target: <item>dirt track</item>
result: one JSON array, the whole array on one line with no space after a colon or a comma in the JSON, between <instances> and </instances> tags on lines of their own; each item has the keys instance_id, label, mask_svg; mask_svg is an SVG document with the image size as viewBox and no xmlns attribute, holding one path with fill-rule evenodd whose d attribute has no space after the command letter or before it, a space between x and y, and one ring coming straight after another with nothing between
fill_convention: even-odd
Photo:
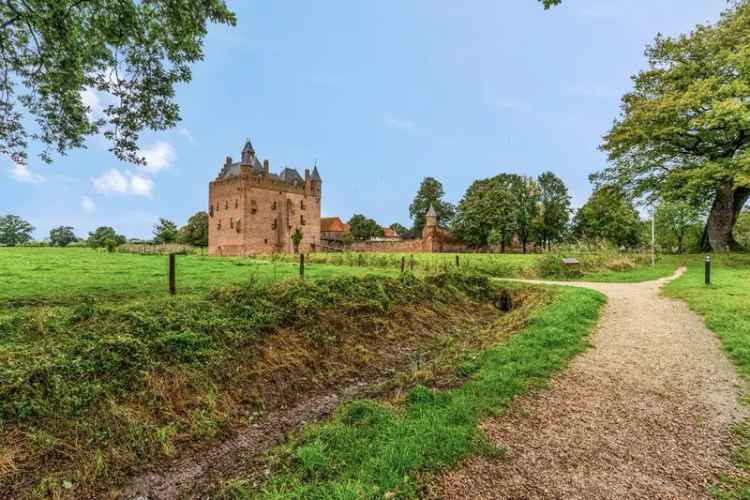
<instances>
[{"instance_id":1,"label":"dirt track","mask_svg":"<svg viewBox=\"0 0 750 500\"><path fill-rule=\"evenodd\" d=\"M732 364L721 351L718 339L705 326L703 320L682 302L660 296L659 289L665 280L636 284L574 283L601 291L609 298L593 340L594 347L576 358L568 369L552 381L550 390L518 399L508 415L488 421L482 426L493 441L508 452L504 460L473 458L435 481L433 495L448 498L569 498L574 499L633 498L708 498L707 487L718 473L733 470L729 457L731 424L743 420L749 412L737 399L745 389Z\"/></svg>"}]
</instances>

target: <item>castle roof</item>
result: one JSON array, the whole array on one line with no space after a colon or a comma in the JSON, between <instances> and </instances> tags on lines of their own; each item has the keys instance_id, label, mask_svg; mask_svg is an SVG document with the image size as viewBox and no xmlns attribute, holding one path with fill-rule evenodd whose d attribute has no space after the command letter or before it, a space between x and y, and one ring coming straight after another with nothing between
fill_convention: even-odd
<instances>
[{"instance_id":1,"label":"castle roof","mask_svg":"<svg viewBox=\"0 0 750 500\"><path fill-rule=\"evenodd\" d=\"M286 167L278 174L269 174L270 178L278 179L291 184L304 184L304 180L297 170L293 168ZM243 148L243 152L251 152L249 165L251 169L251 175L264 176L264 167L255 155L255 151L250 140L248 138ZM240 175L242 165L247 165L249 163L235 162L233 163L224 165L218 175L216 180L219 180ZM312 174L311 179L319 181L321 180L317 167L315 167Z\"/></svg>"},{"instance_id":2,"label":"castle roof","mask_svg":"<svg viewBox=\"0 0 750 500\"><path fill-rule=\"evenodd\" d=\"M304 183L304 181L297 170L289 167L285 167L279 175L279 176L283 181L291 183Z\"/></svg>"},{"instance_id":3,"label":"castle roof","mask_svg":"<svg viewBox=\"0 0 750 500\"><path fill-rule=\"evenodd\" d=\"M343 233L351 231L349 225L344 223L339 217L326 217L320 219L321 227L321 232L341 232Z\"/></svg>"},{"instance_id":4,"label":"castle roof","mask_svg":"<svg viewBox=\"0 0 750 500\"><path fill-rule=\"evenodd\" d=\"M311 180L316 181L321 181L321 178L316 165L315 167L314 165L313 171L311 176Z\"/></svg>"}]
</instances>

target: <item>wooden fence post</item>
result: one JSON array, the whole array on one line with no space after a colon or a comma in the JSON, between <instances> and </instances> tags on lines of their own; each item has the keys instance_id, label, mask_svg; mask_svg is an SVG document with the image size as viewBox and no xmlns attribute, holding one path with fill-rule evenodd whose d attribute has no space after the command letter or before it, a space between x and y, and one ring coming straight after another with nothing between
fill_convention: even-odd
<instances>
[{"instance_id":1,"label":"wooden fence post","mask_svg":"<svg viewBox=\"0 0 750 500\"><path fill-rule=\"evenodd\" d=\"M401 261L401 274L403 274L405 270L405 256L402 256Z\"/></svg>"},{"instance_id":2,"label":"wooden fence post","mask_svg":"<svg viewBox=\"0 0 750 500\"><path fill-rule=\"evenodd\" d=\"M300 270L299 268L300 274L300 278L304 280L305 264L305 257L303 253L301 253L300 256Z\"/></svg>"},{"instance_id":3,"label":"wooden fence post","mask_svg":"<svg viewBox=\"0 0 750 500\"><path fill-rule=\"evenodd\" d=\"M169 256L169 292L172 296L176 294L176 257L174 253L170 253Z\"/></svg>"},{"instance_id":4,"label":"wooden fence post","mask_svg":"<svg viewBox=\"0 0 750 500\"><path fill-rule=\"evenodd\" d=\"M410 263L410 269L413 273L415 261L414 256L415 255L411 254Z\"/></svg>"},{"instance_id":5,"label":"wooden fence post","mask_svg":"<svg viewBox=\"0 0 750 500\"><path fill-rule=\"evenodd\" d=\"M460 265L459 255L457 255L455 256L455 260L456 266L457 268L461 266Z\"/></svg>"}]
</instances>

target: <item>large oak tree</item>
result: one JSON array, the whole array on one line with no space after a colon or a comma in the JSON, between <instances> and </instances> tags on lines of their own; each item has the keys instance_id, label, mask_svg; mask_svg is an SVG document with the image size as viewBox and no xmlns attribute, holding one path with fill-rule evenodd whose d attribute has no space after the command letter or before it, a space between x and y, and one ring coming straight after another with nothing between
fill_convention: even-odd
<instances>
[{"instance_id":1,"label":"large oak tree","mask_svg":"<svg viewBox=\"0 0 750 500\"><path fill-rule=\"evenodd\" d=\"M26 162L28 143L32 140L42 145L41 158L49 163L53 151L63 154L71 148L84 147L86 136L101 133L111 141L111 149L119 159L136 163L144 163L136 145L143 129L161 130L174 126L180 118L178 106L174 99L176 84L191 81L191 64L203 58L203 44L209 22L235 25L235 17L222 0L1 0L0 5L0 152L20 163ZM94 109L84 97L98 91L106 97L102 109ZM36 122L31 128L27 117Z\"/></svg>"},{"instance_id":2,"label":"large oak tree","mask_svg":"<svg viewBox=\"0 0 750 500\"><path fill-rule=\"evenodd\" d=\"M630 195L649 199L685 200L694 205L710 208L702 245L721 252L736 247L732 232L738 215L750 196L750 2L743 0L727 11L715 25L699 25L691 33L673 38L659 36L647 50L649 67L634 77L634 89L623 97L621 115L605 138L601 148L609 153L610 166L594 177L595 183L619 186Z\"/></svg>"}]
</instances>

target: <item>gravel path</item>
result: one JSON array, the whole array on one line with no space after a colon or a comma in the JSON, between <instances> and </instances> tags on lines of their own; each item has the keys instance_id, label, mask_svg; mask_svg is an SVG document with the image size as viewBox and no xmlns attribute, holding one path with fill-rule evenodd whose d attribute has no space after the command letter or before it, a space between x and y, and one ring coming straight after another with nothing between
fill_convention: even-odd
<instances>
[{"instance_id":1,"label":"gravel path","mask_svg":"<svg viewBox=\"0 0 750 500\"><path fill-rule=\"evenodd\" d=\"M438 478L431 488L433 495L444 498L585 499L625 498L674 499L709 498L707 487L719 472L733 471L729 456L731 445L730 426L748 416L748 410L737 398L747 389L722 351L718 339L705 326L703 320L680 301L662 297L658 292L665 280L634 284L572 283L602 291L609 299L592 340L594 347L574 359L569 368L551 382L550 390L517 399L507 415L488 421L482 426L490 438L507 452L505 459L473 458Z\"/></svg>"}]
</instances>

